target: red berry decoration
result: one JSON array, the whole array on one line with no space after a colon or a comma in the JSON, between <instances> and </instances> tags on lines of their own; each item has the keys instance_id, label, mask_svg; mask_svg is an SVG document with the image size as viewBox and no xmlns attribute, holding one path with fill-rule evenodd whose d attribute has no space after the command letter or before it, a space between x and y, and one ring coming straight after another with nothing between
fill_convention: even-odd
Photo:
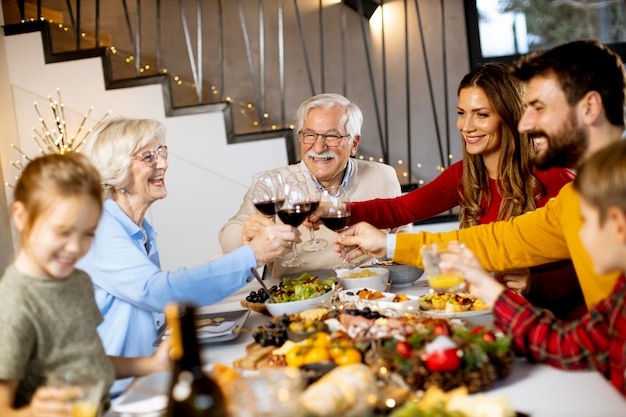
<instances>
[{"instance_id":1,"label":"red berry decoration","mask_svg":"<svg viewBox=\"0 0 626 417\"><path fill-rule=\"evenodd\" d=\"M476 335L480 334L485 330L485 326L483 325L479 325L472 328L471 333L471 334Z\"/></svg>"},{"instance_id":2,"label":"red berry decoration","mask_svg":"<svg viewBox=\"0 0 626 417\"><path fill-rule=\"evenodd\" d=\"M399 356L403 358L408 358L410 357L412 353L412 349L411 345L407 342L403 341L396 343L396 350Z\"/></svg>"},{"instance_id":3,"label":"red berry decoration","mask_svg":"<svg viewBox=\"0 0 626 417\"><path fill-rule=\"evenodd\" d=\"M448 336L440 335L425 347L423 358L425 364L429 371L434 372L453 372L459 369L461 362L462 351L458 347Z\"/></svg>"},{"instance_id":4,"label":"red berry decoration","mask_svg":"<svg viewBox=\"0 0 626 417\"><path fill-rule=\"evenodd\" d=\"M491 342L495 341L496 338L493 332L487 332L482 335L482 339L486 342Z\"/></svg>"},{"instance_id":5,"label":"red berry decoration","mask_svg":"<svg viewBox=\"0 0 626 417\"><path fill-rule=\"evenodd\" d=\"M434 334L437 335L450 335L450 328L447 322L446 322L442 324L438 324L434 326Z\"/></svg>"}]
</instances>

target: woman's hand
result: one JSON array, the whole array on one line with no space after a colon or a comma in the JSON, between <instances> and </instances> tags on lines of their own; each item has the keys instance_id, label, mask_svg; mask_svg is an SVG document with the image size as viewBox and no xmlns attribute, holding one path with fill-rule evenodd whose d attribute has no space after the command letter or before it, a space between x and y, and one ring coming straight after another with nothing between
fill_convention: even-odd
<instances>
[{"instance_id":1,"label":"woman's hand","mask_svg":"<svg viewBox=\"0 0 626 417\"><path fill-rule=\"evenodd\" d=\"M42 386L36 390L31 400L30 407L32 417L72 417L72 404L68 401L70 398L67 389L56 387Z\"/></svg>"},{"instance_id":2,"label":"woman's hand","mask_svg":"<svg viewBox=\"0 0 626 417\"><path fill-rule=\"evenodd\" d=\"M466 247L461 250L461 256L455 261L448 260L440 262L440 267L448 269L453 269L462 274L469 285L469 291L474 295L484 301L489 308L492 308L500 294L504 291L505 287L500 283L480 265L480 263L474 254Z\"/></svg>"},{"instance_id":3,"label":"woman's hand","mask_svg":"<svg viewBox=\"0 0 626 417\"><path fill-rule=\"evenodd\" d=\"M366 254L370 255L377 258L387 256L387 234L367 223L361 222L347 228L338 234L335 240L335 250L340 257L341 255L341 249L344 245L346 249L346 259L351 260Z\"/></svg>"},{"instance_id":4,"label":"woman's hand","mask_svg":"<svg viewBox=\"0 0 626 417\"><path fill-rule=\"evenodd\" d=\"M263 227L258 228L255 236L248 243L253 250L257 261L257 265L261 266L278 258L283 256L291 251L291 242L297 243L301 242L300 232L294 227L287 225L279 225L271 222Z\"/></svg>"}]
</instances>

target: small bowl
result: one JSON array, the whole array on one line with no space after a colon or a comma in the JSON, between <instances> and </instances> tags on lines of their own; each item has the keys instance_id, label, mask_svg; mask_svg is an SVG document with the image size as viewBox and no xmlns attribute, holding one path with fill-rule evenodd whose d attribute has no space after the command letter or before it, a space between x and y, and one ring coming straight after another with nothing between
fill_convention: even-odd
<instances>
[{"instance_id":1,"label":"small bowl","mask_svg":"<svg viewBox=\"0 0 626 417\"><path fill-rule=\"evenodd\" d=\"M337 279L342 288L347 289L367 288L378 291L385 291L389 284L389 272L386 268L371 267L366 268L358 268L346 270L337 270ZM349 277L352 275L360 273L365 270L368 270L375 274L374 276L360 277Z\"/></svg>"},{"instance_id":2,"label":"small bowl","mask_svg":"<svg viewBox=\"0 0 626 417\"><path fill-rule=\"evenodd\" d=\"M329 291L329 292L313 298L302 300L278 303L272 303L268 301L265 302L265 306L270 314L275 317L286 314L287 315L294 314L317 307L321 303L330 299L332 295L333 291Z\"/></svg>"},{"instance_id":3,"label":"small bowl","mask_svg":"<svg viewBox=\"0 0 626 417\"><path fill-rule=\"evenodd\" d=\"M389 277L391 284L394 288L404 288L412 286L414 282L420 278L423 274L424 270L414 266L396 263L387 258L379 258L372 261L372 265L378 267L387 269L389 272Z\"/></svg>"}]
</instances>

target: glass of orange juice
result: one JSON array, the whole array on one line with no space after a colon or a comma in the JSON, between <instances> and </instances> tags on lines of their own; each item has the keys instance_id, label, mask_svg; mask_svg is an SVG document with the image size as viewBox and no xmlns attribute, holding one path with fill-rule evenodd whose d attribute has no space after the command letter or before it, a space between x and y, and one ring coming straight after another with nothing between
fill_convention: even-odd
<instances>
[{"instance_id":1,"label":"glass of orange juice","mask_svg":"<svg viewBox=\"0 0 626 417\"><path fill-rule=\"evenodd\" d=\"M63 389L64 397L72 406L72 417L98 417L101 399L104 392L104 380L96 378L90 374L79 371L63 371L65 372L56 373L48 377L48 385L57 387Z\"/></svg>"},{"instance_id":2,"label":"glass of orange juice","mask_svg":"<svg viewBox=\"0 0 626 417\"><path fill-rule=\"evenodd\" d=\"M455 262L459 260L460 252L463 247L463 243L456 241L449 241L445 242L437 242L425 245L421 248L421 252L424 269L428 279L429 285L434 292L445 293L453 293L463 291L466 287L464 279L462 275L453 269L445 269L440 267L440 262L444 260Z\"/></svg>"}]
</instances>

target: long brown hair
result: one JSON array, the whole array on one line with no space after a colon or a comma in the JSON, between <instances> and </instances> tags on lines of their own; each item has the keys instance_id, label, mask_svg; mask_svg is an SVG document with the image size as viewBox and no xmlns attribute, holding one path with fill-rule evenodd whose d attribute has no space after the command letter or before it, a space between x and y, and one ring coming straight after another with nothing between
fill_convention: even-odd
<instances>
[{"instance_id":1,"label":"long brown hair","mask_svg":"<svg viewBox=\"0 0 626 417\"><path fill-rule=\"evenodd\" d=\"M517 125L524 111L523 84L512 75L512 68L502 63L488 63L475 68L464 77L458 86L457 95L465 88L476 87L484 91L491 105L502 120L501 129L501 146L498 164L498 190L503 199L498 214L498 221L536 209L536 200L545 195L545 186L533 175L532 160L535 150L533 142L525 135L518 132ZM484 214L480 204L483 199L491 200L488 174L482 155L471 155L463 145L463 161L464 173L459 191L462 199L460 218L460 227L463 228L479 224L479 220Z\"/></svg>"}]
</instances>

